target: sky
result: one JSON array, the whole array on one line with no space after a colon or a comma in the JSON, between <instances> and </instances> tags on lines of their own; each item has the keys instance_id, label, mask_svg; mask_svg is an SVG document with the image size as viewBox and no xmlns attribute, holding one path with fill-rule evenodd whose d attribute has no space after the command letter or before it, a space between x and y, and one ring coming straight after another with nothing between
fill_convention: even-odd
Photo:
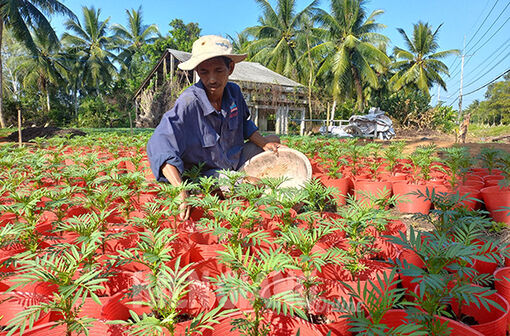
<instances>
[{"instance_id":1,"label":"sky","mask_svg":"<svg viewBox=\"0 0 510 336\"><path fill-rule=\"evenodd\" d=\"M442 24L438 36L439 50L459 49L464 50L463 109L476 99L483 100L486 88L480 88L510 69L510 0L372 0L367 2L366 8L368 12L380 9L385 12L377 18L377 22L387 26L379 32L390 38L389 54L395 45L407 50L402 37L396 29L401 27L411 37L413 25L420 21L429 23L434 29ZM261 11L255 0L124 0L60 0L82 20L82 6L100 8L102 20L111 17L109 22L127 25L126 9L137 9L142 6L144 24L156 24L164 35L168 32L170 21L175 18L182 19L185 23L197 22L202 30L202 35L213 34L225 36L228 34L233 36L247 27L256 25ZM461 74L461 56L452 56L442 60L450 69L450 77L444 76L448 91L440 90L439 95L440 100L458 109ZM52 23L56 31L60 34L64 31L63 19L54 16ZM312 0L295 0L299 11L305 8ZM438 90L435 86L431 91L433 105L438 101ZM321 0L319 7L329 10L329 0ZM277 0L268 0L275 7Z\"/></svg>"}]
</instances>

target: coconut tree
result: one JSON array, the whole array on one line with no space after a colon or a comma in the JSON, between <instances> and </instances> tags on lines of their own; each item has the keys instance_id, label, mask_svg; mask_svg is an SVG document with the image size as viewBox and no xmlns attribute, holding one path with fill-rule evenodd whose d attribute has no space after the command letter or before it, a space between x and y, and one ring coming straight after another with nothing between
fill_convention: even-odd
<instances>
[{"instance_id":1,"label":"coconut tree","mask_svg":"<svg viewBox=\"0 0 510 336\"><path fill-rule=\"evenodd\" d=\"M127 27L120 24L115 24L111 26L114 33L115 42L121 51L118 57L124 70L128 70L131 68L133 56L142 46L148 43L152 43L160 32L156 24L148 25L143 24L143 19L141 5L137 10L133 9L125 11L128 19L128 23Z\"/></svg>"},{"instance_id":2,"label":"coconut tree","mask_svg":"<svg viewBox=\"0 0 510 336\"><path fill-rule=\"evenodd\" d=\"M384 12L380 10L375 10L368 17L364 7L366 0L331 0L331 13L321 10L319 11L316 18L323 29L324 42L312 48L311 52L318 55L324 55L324 60L319 69L319 74L330 71L333 75L333 93L334 97L350 98L354 88L358 109L362 112L365 102L363 91L363 85L369 85L373 87L379 86L376 71L389 62L388 56L375 45L382 43L387 43L388 37L375 32L385 26L375 22L376 17Z\"/></svg>"},{"instance_id":3,"label":"coconut tree","mask_svg":"<svg viewBox=\"0 0 510 336\"><path fill-rule=\"evenodd\" d=\"M320 63L320 59L319 55L314 55L317 57L313 57L310 51L312 47L320 43L320 35L321 31L317 29L316 30L314 17L310 15L304 15L300 21L299 25L300 29L303 33L298 36L297 41L301 56L297 59L301 70L298 79L302 84L306 83L308 90L309 118L313 120L312 103L312 91L315 86L315 82L317 78L317 70Z\"/></svg>"},{"instance_id":4,"label":"coconut tree","mask_svg":"<svg viewBox=\"0 0 510 336\"><path fill-rule=\"evenodd\" d=\"M36 56L22 56L21 68L24 69L25 77L24 75L23 82L24 86L34 83L45 96L46 104L46 111L48 114L51 108L50 101L50 86L53 84L57 84L63 80L61 73L64 69L64 68L59 59L59 44L52 43L46 34L40 30L35 30L33 33L33 39L37 52Z\"/></svg>"},{"instance_id":5,"label":"coconut tree","mask_svg":"<svg viewBox=\"0 0 510 336\"><path fill-rule=\"evenodd\" d=\"M439 29L443 25L439 25L435 31L432 30L428 23L419 22L413 25L413 33L411 39L402 28L397 29L402 36L408 49L406 50L396 47L394 50L395 57L400 60L392 64L392 68L398 70L390 80L390 84L394 90L407 89L418 89L429 97L429 90L435 82L446 91L446 85L441 76L441 74L449 76L448 68L440 59L450 55L459 54L459 50L454 49L443 51L438 51L439 47L437 42Z\"/></svg>"},{"instance_id":6,"label":"coconut tree","mask_svg":"<svg viewBox=\"0 0 510 336\"><path fill-rule=\"evenodd\" d=\"M62 42L67 46L77 52L81 60L82 68L82 81L91 88L95 90L97 94L101 94L100 87L107 87L111 80L116 74L116 70L113 64L114 54L110 51L114 48L111 36L108 36L109 22L110 17L103 21L100 20L101 9L82 7L83 15L83 25L77 20L71 19L65 22L65 27L70 32L65 32L62 36Z\"/></svg>"},{"instance_id":7,"label":"coconut tree","mask_svg":"<svg viewBox=\"0 0 510 336\"><path fill-rule=\"evenodd\" d=\"M2 0L0 3L0 47L1 49L3 31L4 27L12 32L15 39L22 41L33 54L37 54L37 49L30 33L30 29L39 30L47 34L50 42L54 43L58 43L58 38L45 15L62 14L71 18L75 17L71 10L65 6L58 0L9 0L11 1ZM2 107L2 94L3 90L2 77L2 60L0 54L0 127L5 127L5 124Z\"/></svg>"},{"instance_id":8,"label":"coconut tree","mask_svg":"<svg viewBox=\"0 0 510 336\"><path fill-rule=\"evenodd\" d=\"M234 53L246 53L247 51L247 46L250 42L249 40L249 36L246 31L242 31L241 33L236 33L235 37L228 34L227 33L227 38L231 41Z\"/></svg>"},{"instance_id":9,"label":"coconut tree","mask_svg":"<svg viewBox=\"0 0 510 336\"><path fill-rule=\"evenodd\" d=\"M299 35L304 33L300 28L299 23L303 16L312 12L317 4L318 0L313 1L301 11L297 13L295 0L278 0L276 8L272 7L268 0L255 0L262 9L263 13L259 18L259 25L246 28L246 32L255 38L248 46L248 52L252 55L251 60L260 62L277 72L287 76L296 78L299 71L297 60L299 56L297 45L297 39Z\"/></svg>"}]
</instances>

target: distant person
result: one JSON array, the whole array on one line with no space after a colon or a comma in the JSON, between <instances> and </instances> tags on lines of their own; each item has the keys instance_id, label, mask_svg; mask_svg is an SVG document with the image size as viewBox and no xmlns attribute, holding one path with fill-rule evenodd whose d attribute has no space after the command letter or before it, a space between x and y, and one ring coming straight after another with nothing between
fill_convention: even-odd
<instances>
[{"instance_id":1,"label":"distant person","mask_svg":"<svg viewBox=\"0 0 510 336\"><path fill-rule=\"evenodd\" d=\"M175 186L181 185L183 171L203 163L203 176L218 176L218 170L238 170L248 160L255 155L264 151L277 151L280 145L278 136L262 137L255 124L249 119L249 110L238 85L227 81L233 72L235 64L245 59L247 54L233 54L230 41L219 36L209 35L201 37L193 43L191 58L177 66L183 70L195 70L200 78L199 82L185 90L176 101L174 107L163 115L161 122L156 128L147 145L147 151L152 171L158 181L168 182ZM180 196L182 201L181 208L181 218L185 219L189 217L190 207L186 201L188 194L184 191Z\"/></svg>"}]
</instances>

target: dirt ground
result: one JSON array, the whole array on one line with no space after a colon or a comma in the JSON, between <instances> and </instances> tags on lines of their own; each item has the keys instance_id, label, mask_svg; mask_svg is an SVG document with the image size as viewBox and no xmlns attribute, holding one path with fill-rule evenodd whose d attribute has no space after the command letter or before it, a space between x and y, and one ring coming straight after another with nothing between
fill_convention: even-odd
<instances>
[{"instance_id":1,"label":"dirt ground","mask_svg":"<svg viewBox=\"0 0 510 336\"><path fill-rule=\"evenodd\" d=\"M83 136L87 134L82 131L75 129L63 129L56 127L30 127L22 129L22 141L27 142L34 139L38 137L50 138L56 136L63 136L70 135L71 137L78 136ZM19 132L15 131L3 138L0 138L0 142L18 142L18 133Z\"/></svg>"},{"instance_id":2,"label":"dirt ground","mask_svg":"<svg viewBox=\"0 0 510 336\"><path fill-rule=\"evenodd\" d=\"M457 145L455 141L455 136L433 131L410 131L396 130L397 136L392 140L400 140L405 141L407 145L404 151L407 154L413 152L416 147L429 145L433 144L440 148L438 149L451 147ZM481 138L467 137L465 144L458 144L467 148L468 148L472 156L478 155L481 149L489 146L495 148L504 150L510 153L510 135L497 142L491 141L495 138Z\"/></svg>"}]
</instances>

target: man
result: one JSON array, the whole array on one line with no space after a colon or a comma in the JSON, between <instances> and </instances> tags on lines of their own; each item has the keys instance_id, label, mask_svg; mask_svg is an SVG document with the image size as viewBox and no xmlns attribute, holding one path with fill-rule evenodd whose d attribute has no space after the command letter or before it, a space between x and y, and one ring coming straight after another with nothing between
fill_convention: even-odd
<instances>
[{"instance_id":1,"label":"man","mask_svg":"<svg viewBox=\"0 0 510 336\"><path fill-rule=\"evenodd\" d=\"M147 151L152 171L157 180L168 182L177 187L182 183L182 172L197 164L204 164L204 175L218 176L218 171L223 169L238 170L249 159L260 152L270 150L276 152L280 145L278 136L263 137L253 122L249 120L249 111L240 89L236 84L228 82L228 78L233 72L235 64L245 59L246 55L233 54L231 43L220 36L211 35L201 37L193 43L191 58L177 66L183 70L195 70L200 78L199 82L185 90L176 101L174 107L164 114L160 123L155 130L147 145ZM188 195L185 190L181 195L181 218L185 219L189 217L190 207L185 201Z\"/></svg>"}]
</instances>

